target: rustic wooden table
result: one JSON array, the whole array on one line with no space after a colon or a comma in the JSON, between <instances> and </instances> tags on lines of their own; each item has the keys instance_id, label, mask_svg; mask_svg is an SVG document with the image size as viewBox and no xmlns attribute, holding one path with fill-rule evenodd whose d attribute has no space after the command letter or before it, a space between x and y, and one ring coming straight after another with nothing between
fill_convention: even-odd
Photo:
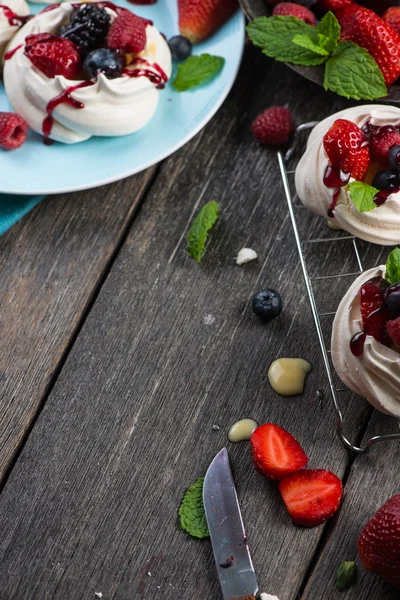
<instances>
[{"instance_id":1,"label":"rustic wooden table","mask_svg":"<svg viewBox=\"0 0 400 600\"><path fill-rule=\"evenodd\" d=\"M250 464L248 444L228 446L261 589L286 600L354 599L393 600L399 595L373 575L360 572L357 584L343 595L335 591L335 573L340 561L356 559L356 540L363 524L384 501L399 490L400 443L385 444L356 459L346 452L334 433L334 418L274 152L257 145L248 129L252 118L268 105L288 103L298 122L319 119L348 105L282 66L269 61L256 50L247 47L239 78L227 102L201 134L161 165L122 182L91 191L48 198L0 240L1 365L0 456L1 600L84 600L101 591L103 600L196 598L202 600L221 599L209 541L195 541L178 528L177 511L184 489L200 476L226 440L227 428L240 417L251 416L260 422L274 421L294 432L311 456L310 466L331 469L345 480L344 503L336 519L311 531L292 527L274 486L256 474ZM272 393L265 376L270 361L282 355L304 357L314 365L304 395L286 400ZM213 198L221 204L222 216L211 237L207 256L199 267L185 252L185 231L196 209ZM349 395L344 399L345 415L355 441L396 428L392 419L371 411L363 400ZM263 285L279 288L286 306L282 317L263 327L249 308L249 296ZM337 245L324 257L314 250L310 262L323 273L348 271L353 257ZM259 261L239 268L233 261L236 251L245 244L259 251ZM344 286L322 281L318 301L338 302ZM385 259L387 250L360 244L363 259L367 267ZM314 235L326 224L306 212L303 225ZM316 395L318 388L326 391L322 402Z\"/></svg>"}]
</instances>

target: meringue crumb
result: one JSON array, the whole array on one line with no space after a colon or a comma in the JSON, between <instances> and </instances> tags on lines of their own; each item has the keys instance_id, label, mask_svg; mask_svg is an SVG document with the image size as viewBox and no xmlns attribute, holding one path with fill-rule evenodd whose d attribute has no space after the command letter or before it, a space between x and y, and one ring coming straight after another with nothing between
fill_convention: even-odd
<instances>
[{"instance_id":1,"label":"meringue crumb","mask_svg":"<svg viewBox=\"0 0 400 600\"><path fill-rule=\"evenodd\" d=\"M151 573L150 571L146 574L150 577L151 577Z\"/></svg>"},{"instance_id":2,"label":"meringue crumb","mask_svg":"<svg viewBox=\"0 0 400 600\"><path fill-rule=\"evenodd\" d=\"M236 260L236 264L241 265L251 261L257 259L258 257L257 253L252 249L248 248L242 248L238 253L238 254L235 260Z\"/></svg>"},{"instance_id":3,"label":"meringue crumb","mask_svg":"<svg viewBox=\"0 0 400 600\"><path fill-rule=\"evenodd\" d=\"M277 596L268 594L266 593L261 593L260 598L260 600L279 600L279 598Z\"/></svg>"},{"instance_id":4,"label":"meringue crumb","mask_svg":"<svg viewBox=\"0 0 400 600\"><path fill-rule=\"evenodd\" d=\"M103 596L104 595L100 592L96 592L95 591L94 596L97 598L101 599Z\"/></svg>"}]
</instances>

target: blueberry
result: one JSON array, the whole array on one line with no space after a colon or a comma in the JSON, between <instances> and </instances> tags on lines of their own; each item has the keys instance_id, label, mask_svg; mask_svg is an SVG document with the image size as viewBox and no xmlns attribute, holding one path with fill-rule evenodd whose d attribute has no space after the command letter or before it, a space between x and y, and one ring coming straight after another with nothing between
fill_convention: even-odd
<instances>
[{"instance_id":1,"label":"blueberry","mask_svg":"<svg viewBox=\"0 0 400 600\"><path fill-rule=\"evenodd\" d=\"M192 52L192 43L185 37L180 35L176 35L168 40L168 45L170 49L173 60L184 60L190 56Z\"/></svg>"},{"instance_id":2,"label":"blueberry","mask_svg":"<svg viewBox=\"0 0 400 600\"><path fill-rule=\"evenodd\" d=\"M384 300L384 305L389 311L391 318L396 318L400 316L400 283L396 283L389 286L386 290Z\"/></svg>"},{"instance_id":3,"label":"blueberry","mask_svg":"<svg viewBox=\"0 0 400 600\"><path fill-rule=\"evenodd\" d=\"M391 167L399 169L400 167L400 145L395 145L390 149L389 154L389 164Z\"/></svg>"},{"instance_id":4,"label":"blueberry","mask_svg":"<svg viewBox=\"0 0 400 600\"><path fill-rule=\"evenodd\" d=\"M255 294L252 298L252 305L254 313L264 321L268 321L278 316L282 311L282 301L278 292L271 289L265 289Z\"/></svg>"},{"instance_id":5,"label":"blueberry","mask_svg":"<svg viewBox=\"0 0 400 600\"><path fill-rule=\"evenodd\" d=\"M396 169L389 169L384 171L378 172L375 176L372 182L372 186L380 190L387 189L395 188L400 186L400 172Z\"/></svg>"},{"instance_id":6,"label":"blueberry","mask_svg":"<svg viewBox=\"0 0 400 600\"><path fill-rule=\"evenodd\" d=\"M95 78L100 73L104 73L106 77L112 79L120 76L122 69L122 62L118 55L112 50L105 48L100 48L95 50L94 50L87 55L83 63L83 69L90 78Z\"/></svg>"}]
</instances>

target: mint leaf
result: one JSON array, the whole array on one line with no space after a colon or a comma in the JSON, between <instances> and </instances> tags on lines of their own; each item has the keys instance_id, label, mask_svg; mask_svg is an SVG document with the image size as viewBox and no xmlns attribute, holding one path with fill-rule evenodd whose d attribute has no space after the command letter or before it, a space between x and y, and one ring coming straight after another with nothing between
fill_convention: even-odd
<instances>
[{"instance_id":1,"label":"mint leaf","mask_svg":"<svg viewBox=\"0 0 400 600\"><path fill-rule=\"evenodd\" d=\"M199 263L205 252L205 245L208 235L209 230L214 226L219 214L219 207L216 201L211 201L201 209L193 221L187 236L188 243L187 248L188 253Z\"/></svg>"},{"instance_id":2,"label":"mint leaf","mask_svg":"<svg viewBox=\"0 0 400 600\"><path fill-rule=\"evenodd\" d=\"M365 50L352 42L340 42L333 52L332 56L326 61L324 84L325 89L333 91L347 98L372 100L386 95L387 91L383 76L377 64L370 54Z\"/></svg>"},{"instance_id":3,"label":"mint leaf","mask_svg":"<svg viewBox=\"0 0 400 600\"><path fill-rule=\"evenodd\" d=\"M334 49L338 45L340 37L340 26L338 20L332 12L327 12L324 16L319 23L316 28L319 36L320 43L330 54Z\"/></svg>"},{"instance_id":4,"label":"mint leaf","mask_svg":"<svg viewBox=\"0 0 400 600\"><path fill-rule=\"evenodd\" d=\"M192 486L188 488L181 502L178 513L181 526L187 533L193 537L203 539L209 537L209 533L203 503L203 490L204 478L199 478Z\"/></svg>"},{"instance_id":5,"label":"mint leaf","mask_svg":"<svg viewBox=\"0 0 400 600\"><path fill-rule=\"evenodd\" d=\"M400 248L396 248L390 253L386 263L386 270L385 279L391 284L400 282Z\"/></svg>"},{"instance_id":6,"label":"mint leaf","mask_svg":"<svg viewBox=\"0 0 400 600\"><path fill-rule=\"evenodd\" d=\"M295 35L304 35L308 37L317 44L318 40L316 28L295 17L283 16L274 16L272 17L261 17L249 23L247 30L249 37L253 44L263 49L263 53L270 57L282 62L287 62L300 65L309 66L320 65L325 61L326 57L317 54L292 42Z\"/></svg>"},{"instance_id":7,"label":"mint leaf","mask_svg":"<svg viewBox=\"0 0 400 600\"><path fill-rule=\"evenodd\" d=\"M351 199L353 203L356 207L359 212L368 212L378 207L377 206L373 199L379 190L374 187L360 181L353 181L345 188L349 191Z\"/></svg>"},{"instance_id":8,"label":"mint leaf","mask_svg":"<svg viewBox=\"0 0 400 600\"><path fill-rule=\"evenodd\" d=\"M187 90L210 81L218 75L224 66L225 59L221 57L208 54L204 54L197 56L190 56L182 63L178 65L178 69L177 74L172 84L175 89L180 92Z\"/></svg>"},{"instance_id":9,"label":"mint leaf","mask_svg":"<svg viewBox=\"0 0 400 600\"><path fill-rule=\"evenodd\" d=\"M337 572L336 581L336 586L339 592L344 591L350 587L355 581L357 573L356 569L356 565L354 561L349 562L343 561L339 567Z\"/></svg>"},{"instance_id":10,"label":"mint leaf","mask_svg":"<svg viewBox=\"0 0 400 600\"><path fill-rule=\"evenodd\" d=\"M329 56L329 52L318 43L316 43L305 34L296 34L292 41L295 45L296 44L313 52L322 56Z\"/></svg>"}]
</instances>

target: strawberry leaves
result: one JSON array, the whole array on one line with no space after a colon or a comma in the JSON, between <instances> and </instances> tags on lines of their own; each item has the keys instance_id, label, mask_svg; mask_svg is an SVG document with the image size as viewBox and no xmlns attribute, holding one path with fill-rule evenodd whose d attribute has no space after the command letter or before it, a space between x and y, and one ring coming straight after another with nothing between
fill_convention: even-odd
<instances>
[{"instance_id":1,"label":"strawberry leaves","mask_svg":"<svg viewBox=\"0 0 400 600\"><path fill-rule=\"evenodd\" d=\"M262 17L255 20L247 26L247 32L254 45L262 48L264 54L279 61L310 67L325 64L324 86L326 90L333 91L347 98L372 100L386 95L387 91L383 75L374 58L365 50L352 42L340 42L340 26L338 20L332 12L328 12L316 27L310 25L295 17L284 16Z\"/></svg>"}]
</instances>

